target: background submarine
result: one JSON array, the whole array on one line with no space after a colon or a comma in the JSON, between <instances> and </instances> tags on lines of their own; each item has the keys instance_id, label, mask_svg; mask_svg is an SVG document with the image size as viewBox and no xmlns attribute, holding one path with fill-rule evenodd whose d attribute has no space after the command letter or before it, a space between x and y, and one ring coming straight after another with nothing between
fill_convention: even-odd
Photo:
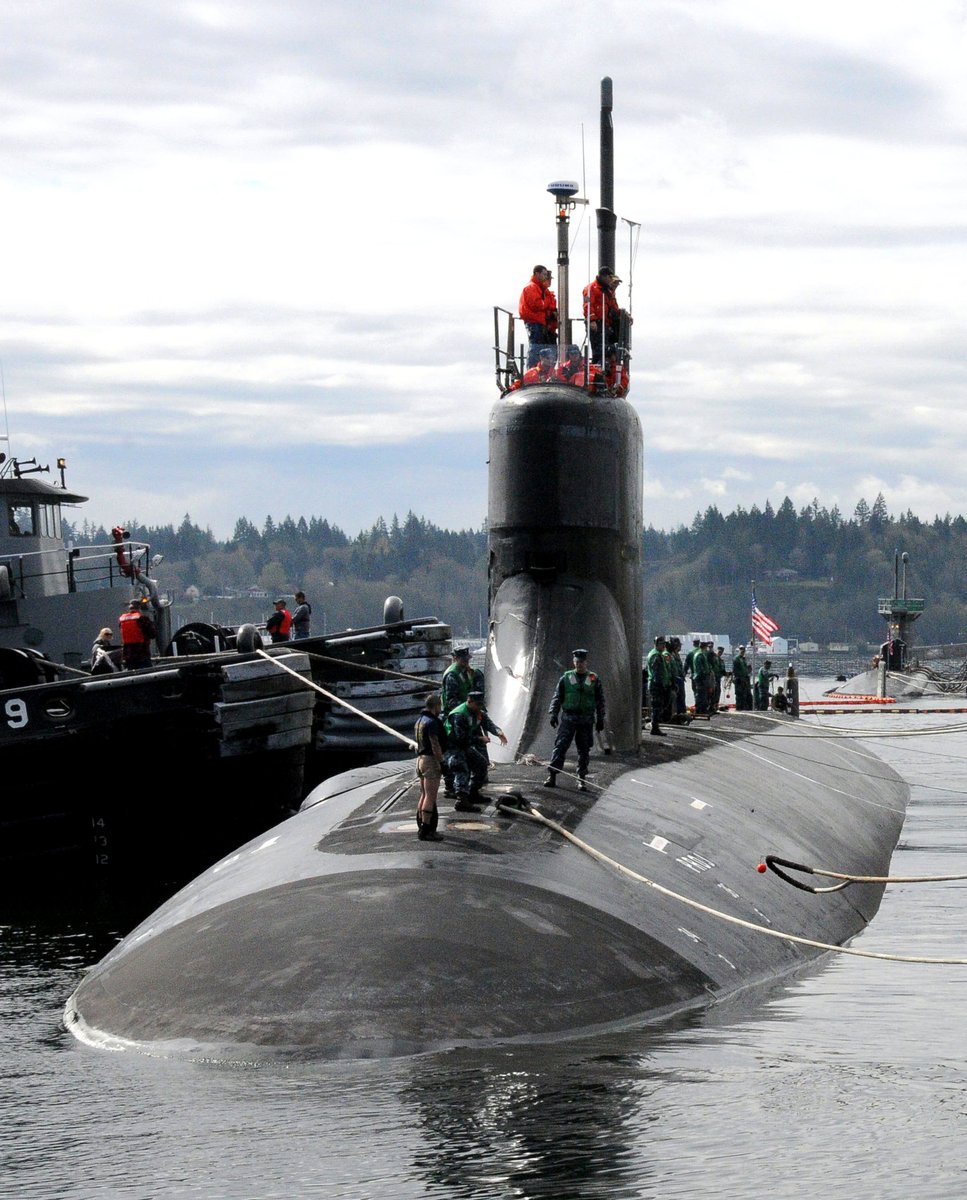
<instances>
[{"instance_id":1,"label":"background submarine","mask_svg":"<svg viewBox=\"0 0 967 1200\"><path fill-rule=\"evenodd\" d=\"M333 777L309 795L302 812L209 869L133 931L82 980L65 1008L67 1028L95 1046L248 1061L275 1055L361 1057L582 1036L695 1008L793 972L822 951L765 931L841 945L861 931L879 907L883 885L867 884L813 896L755 868L766 853L858 875L885 875L902 825L908 788L863 745L826 737L794 723L734 714L710 729L679 728L640 747L640 564L641 430L628 402L553 383L507 394L496 405L491 422L489 707L509 735L508 761L495 764L490 783L495 802L469 820L441 805L442 844L417 841L413 762L388 763ZM553 686L577 644L588 645L605 681L614 754L594 757L588 793L563 775L553 793L539 787L550 739L545 713ZM577 487L589 462L597 474L592 500ZM602 87L602 126L610 129L610 79Z\"/></svg>"}]
</instances>

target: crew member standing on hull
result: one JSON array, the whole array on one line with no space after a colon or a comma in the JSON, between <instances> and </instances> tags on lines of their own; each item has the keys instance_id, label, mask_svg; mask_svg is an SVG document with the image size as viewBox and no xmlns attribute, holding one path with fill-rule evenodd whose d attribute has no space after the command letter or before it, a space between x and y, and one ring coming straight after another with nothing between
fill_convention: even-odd
<instances>
[{"instance_id":1,"label":"crew member standing on hull","mask_svg":"<svg viewBox=\"0 0 967 1200\"><path fill-rule=\"evenodd\" d=\"M472 691L465 702L452 711L444 723L450 748L447 757L447 765L454 779L457 796L454 810L464 812L480 812L476 802L487 800L481 789L486 785L489 760L485 752L486 734L491 733L499 738L502 744L507 745L506 737L485 712L483 692Z\"/></svg>"},{"instance_id":2,"label":"crew member standing on hull","mask_svg":"<svg viewBox=\"0 0 967 1200\"><path fill-rule=\"evenodd\" d=\"M755 709L759 711L768 710L770 702L770 676L771 660L765 660L757 674L754 687Z\"/></svg>"},{"instance_id":3,"label":"crew member standing on hull","mask_svg":"<svg viewBox=\"0 0 967 1200\"><path fill-rule=\"evenodd\" d=\"M648 693L651 725L650 735L665 736L659 726L671 685L671 674L669 661L666 657L666 641L664 636L660 635L654 639L654 646L649 652L646 659L646 665L648 677Z\"/></svg>"},{"instance_id":4,"label":"crew member standing on hull","mask_svg":"<svg viewBox=\"0 0 967 1200\"><path fill-rule=\"evenodd\" d=\"M735 706L737 711L747 711L753 709L753 697L751 681L751 671L749 663L745 656L746 646L740 645L732 664L732 673L735 690Z\"/></svg>"},{"instance_id":5,"label":"crew member standing on hull","mask_svg":"<svg viewBox=\"0 0 967 1200\"><path fill-rule=\"evenodd\" d=\"M710 664L712 671L712 693L710 707L710 712L718 712L721 702L723 681L727 674L727 670L724 660L724 647L718 646L714 654L710 654Z\"/></svg>"},{"instance_id":6,"label":"crew member standing on hull","mask_svg":"<svg viewBox=\"0 0 967 1200\"><path fill-rule=\"evenodd\" d=\"M710 668L703 643L696 639L693 644L694 648L690 653L686 665L686 672L690 669L694 699L694 706L695 714L708 716Z\"/></svg>"},{"instance_id":7,"label":"crew member standing on hull","mask_svg":"<svg viewBox=\"0 0 967 1200\"><path fill-rule=\"evenodd\" d=\"M550 290L551 272L540 263L534 267L531 279L521 293L519 304L519 315L526 325L529 337L528 368L536 365L541 346L552 346L556 344L558 321L557 302L554 293Z\"/></svg>"},{"instance_id":8,"label":"crew member standing on hull","mask_svg":"<svg viewBox=\"0 0 967 1200\"><path fill-rule=\"evenodd\" d=\"M292 617L286 606L285 599L279 598L274 603L275 610L266 621L266 630L269 634L272 643L286 642L290 640L290 630L292 622Z\"/></svg>"},{"instance_id":9,"label":"crew member standing on hull","mask_svg":"<svg viewBox=\"0 0 967 1200\"><path fill-rule=\"evenodd\" d=\"M443 840L437 832L438 814L436 803L442 771L446 735L443 723L440 719L441 697L434 693L426 698L423 709L414 726L414 739L417 744L417 771L421 786L420 797L416 815L419 839L435 841Z\"/></svg>"},{"instance_id":10,"label":"crew member standing on hull","mask_svg":"<svg viewBox=\"0 0 967 1200\"><path fill-rule=\"evenodd\" d=\"M459 705L464 704L470 693L474 691L484 694L484 676L482 671L470 665L471 652L467 646L452 650L452 662L443 675L441 683L442 716L445 720ZM457 794L454 785L454 777L447 758L442 769L445 787L444 794L446 798L455 798Z\"/></svg>"},{"instance_id":11,"label":"crew member standing on hull","mask_svg":"<svg viewBox=\"0 0 967 1200\"><path fill-rule=\"evenodd\" d=\"M685 683L685 671L681 656L681 640L677 636L671 638L670 647L670 663L671 667L673 692L672 719L674 723L688 723Z\"/></svg>"},{"instance_id":12,"label":"crew member standing on hull","mask_svg":"<svg viewBox=\"0 0 967 1200\"><path fill-rule=\"evenodd\" d=\"M579 790L586 790L585 782L593 740L594 730L603 731L605 718L605 702L601 680L587 668L588 651L584 649L575 649L572 653L573 669L560 677L549 711L550 725L556 728L560 724L547 777L544 782L544 787L556 787L556 772L562 770L567 752L572 742L576 745L578 756Z\"/></svg>"}]
</instances>

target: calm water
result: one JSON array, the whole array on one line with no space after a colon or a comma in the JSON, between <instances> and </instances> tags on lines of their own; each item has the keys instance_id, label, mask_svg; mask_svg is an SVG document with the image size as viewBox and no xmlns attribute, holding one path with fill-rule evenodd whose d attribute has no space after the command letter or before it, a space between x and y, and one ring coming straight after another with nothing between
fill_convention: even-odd
<instances>
[{"instance_id":1,"label":"calm water","mask_svg":"<svg viewBox=\"0 0 967 1200\"><path fill-rule=\"evenodd\" d=\"M880 1197L955 1197L967 1193L967 967L893 964L840 956L743 1011L719 1009L674 1027L537 1051L441 1055L417 1060L291 1068L237 1067L173 1062L87 1050L60 1027L61 1007L85 967L100 957L133 918L66 911L19 913L0 912L0 1188L4 1197L268 1198L551 1197L802 1197L804 1193ZM912 782L912 801L892 872L905 875L967 872L967 731L876 741L877 750ZM967 894L963 883L894 886L858 946L879 951L967 958ZM951 729L967 715L825 718L848 729ZM819 696L821 682L806 680L804 694Z\"/></svg>"}]
</instances>

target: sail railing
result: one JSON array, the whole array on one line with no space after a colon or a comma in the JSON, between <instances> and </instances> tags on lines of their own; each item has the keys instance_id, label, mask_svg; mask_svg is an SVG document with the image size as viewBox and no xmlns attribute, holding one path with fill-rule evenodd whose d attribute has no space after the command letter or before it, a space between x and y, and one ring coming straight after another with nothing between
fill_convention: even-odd
<instances>
[{"instance_id":1,"label":"sail railing","mask_svg":"<svg viewBox=\"0 0 967 1200\"><path fill-rule=\"evenodd\" d=\"M516 318L512 312L494 305L494 344L496 384L502 393L538 383L568 383L579 387L593 395L625 396L629 390L630 346L630 324L625 318L615 325L616 340L608 344L606 333L602 334L600 363L590 352L590 342L586 336L583 347L567 343L558 351L557 345L531 345L529 353L523 343L515 344ZM542 359L546 354L549 358L545 370L540 369Z\"/></svg>"},{"instance_id":2,"label":"sail railing","mask_svg":"<svg viewBox=\"0 0 967 1200\"><path fill-rule=\"evenodd\" d=\"M493 309L494 331L495 374L497 385L501 392L505 392L523 377L525 360L523 343L519 347L515 345L515 317L513 313L495 305Z\"/></svg>"}]
</instances>

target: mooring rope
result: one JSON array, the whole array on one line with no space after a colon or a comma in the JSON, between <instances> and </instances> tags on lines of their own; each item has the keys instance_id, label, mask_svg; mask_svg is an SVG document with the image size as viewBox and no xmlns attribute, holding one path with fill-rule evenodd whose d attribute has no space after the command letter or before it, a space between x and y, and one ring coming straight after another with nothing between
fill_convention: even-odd
<instances>
[{"instance_id":1,"label":"mooring rope","mask_svg":"<svg viewBox=\"0 0 967 1200\"><path fill-rule=\"evenodd\" d=\"M298 672L287 666L276 657L268 654L263 650L256 650L257 654L280 669L288 673L308 687L314 690L335 704L343 707L406 744L412 750L416 751L417 745L415 741L375 718L341 698L328 691Z\"/></svg>"},{"instance_id":2,"label":"mooring rope","mask_svg":"<svg viewBox=\"0 0 967 1200\"><path fill-rule=\"evenodd\" d=\"M967 965L967 959L944 958L921 956L905 956L872 951L826 943L773 929L718 910L678 893L635 871L593 847L542 813L532 805L521 807L503 803L498 799L496 803L498 809L505 813L524 817L549 828L604 865L652 889L665 896L720 920L781 940L795 943L823 951L886 961L938 965Z\"/></svg>"},{"instance_id":3,"label":"mooring rope","mask_svg":"<svg viewBox=\"0 0 967 1200\"><path fill-rule=\"evenodd\" d=\"M866 876L833 871L795 862L773 855L767 855L757 869L762 874L768 868L786 882L799 889L815 894L821 894L842 890L853 883L919 883L961 881L967 879L967 874L958 874L923 876ZM827 888L817 888L792 878L782 868L810 875L841 880L837 885Z\"/></svg>"}]
</instances>

